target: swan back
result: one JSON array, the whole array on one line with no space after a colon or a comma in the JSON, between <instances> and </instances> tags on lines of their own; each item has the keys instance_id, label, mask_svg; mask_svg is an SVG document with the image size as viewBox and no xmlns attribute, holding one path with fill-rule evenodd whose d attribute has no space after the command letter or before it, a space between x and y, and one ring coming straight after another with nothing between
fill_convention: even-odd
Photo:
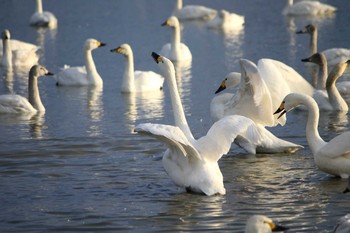
<instances>
[{"instance_id":1,"label":"swan back","mask_svg":"<svg viewBox=\"0 0 350 233\"><path fill-rule=\"evenodd\" d=\"M175 8L172 14L182 20L198 19L202 19L205 20L214 18L217 13L217 11L213 9L204 6L198 5L187 5L183 6L183 4L182 0L177 0L177 3Z\"/></svg>"},{"instance_id":2,"label":"swan back","mask_svg":"<svg viewBox=\"0 0 350 233\"><path fill-rule=\"evenodd\" d=\"M301 1L293 4L293 0L288 0L288 3L283 12L284 15L330 15L334 13L337 9L333 6L316 1Z\"/></svg>"},{"instance_id":3,"label":"swan back","mask_svg":"<svg viewBox=\"0 0 350 233\"><path fill-rule=\"evenodd\" d=\"M288 229L274 223L272 219L266 216L260 215L252 215L247 221L245 229L245 233L270 233L273 231L284 231Z\"/></svg>"},{"instance_id":4,"label":"swan back","mask_svg":"<svg viewBox=\"0 0 350 233\"><path fill-rule=\"evenodd\" d=\"M30 24L31 26L42 27L48 27L52 29L56 28L57 26L57 19L53 13L47 11L43 11L42 2L41 0L37 0L36 2L37 6L36 12L31 16L30 20Z\"/></svg>"}]
</instances>

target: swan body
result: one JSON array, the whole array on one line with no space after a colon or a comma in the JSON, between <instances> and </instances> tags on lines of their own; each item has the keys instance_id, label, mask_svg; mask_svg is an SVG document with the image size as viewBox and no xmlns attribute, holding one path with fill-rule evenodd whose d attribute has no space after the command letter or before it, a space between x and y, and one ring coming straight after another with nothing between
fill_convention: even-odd
<instances>
[{"instance_id":1,"label":"swan body","mask_svg":"<svg viewBox=\"0 0 350 233\"><path fill-rule=\"evenodd\" d=\"M255 131L255 124L248 118L241 116L228 116L213 124L206 135L196 140L193 136L187 122L177 87L175 75L175 70L173 64L170 60L155 53L151 53L153 57L162 71L169 88L171 101L174 115L175 126L148 123L136 125L135 132L153 137L166 144L168 148L164 154L163 159L163 165L165 170L176 185L183 187L192 192L203 193L209 196L216 194L225 194L222 174L218 165L218 160L229 151L231 144L238 134L244 137L246 132Z\"/></svg>"},{"instance_id":2,"label":"swan body","mask_svg":"<svg viewBox=\"0 0 350 233\"><path fill-rule=\"evenodd\" d=\"M214 18L216 16L217 12L216 10L203 6L199 5L189 5L183 6L183 4L182 0L177 0L176 8L174 10L172 15L176 16L178 19L183 20L188 20L199 19L206 20Z\"/></svg>"},{"instance_id":3,"label":"swan body","mask_svg":"<svg viewBox=\"0 0 350 233\"><path fill-rule=\"evenodd\" d=\"M283 232L288 229L282 226L275 224L273 220L270 218L266 216L262 215L252 215L247 221L245 229L245 233L264 233L279 232Z\"/></svg>"},{"instance_id":4,"label":"swan body","mask_svg":"<svg viewBox=\"0 0 350 233\"><path fill-rule=\"evenodd\" d=\"M316 53L310 57L302 60L304 62L311 62L318 65L319 69L318 70L317 90L315 92L313 96L319 106L319 110L330 111L341 111L348 112L348 106L347 104L340 94L335 84L337 80L344 72L348 65L349 61L336 64L328 76L327 60L323 53ZM324 90L327 90L326 94Z\"/></svg>"},{"instance_id":5,"label":"swan body","mask_svg":"<svg viewBox=\"0 0 350 233\"><path fill-rule=\"evenodd\" d=\"M166 57L173 61L179 61L183 62L192 61L192 55L188 47L183 43L181 43L180 26L178 19L174 16L172 16L161 25L163 26L167 26L171 27L172 31L171 39L171 43L168 43L163 46L160 52L161 55Z\"/></svg>"},{"instance_id":6,"label":"swan body","mask_svg":"<svg viewBox=\"0 0 350 233\"><path fill-rule=\"evenodd\" d=\"M162 89L164 81L164 78L160 75L152 71L134 71L134 64L133 53L129 44L123 44L116 49L112 49L111 52L116 52L124 55L126 59L125 71L124 72L122 84L121 91L125 93L137 92L158 91Z\"/></svg>"},{"instance_id":7,"label":"swan body","mask_svg":"<svg viewBox=\"0 0 350 233\"><path fill-rule=\"evenodd\" d=\"M84 45L85 66L77 67L73 67L65 66L56 76L56 82L57 86L103 86L103 81L96 69L96 67L92 55L92 50L106 45L94 39L87 39Z\"/></svg>"},{"instance_id":8,"label":"swan body","mask_svg":"<svg viewBox=\"0 0 350 233\"><path fill-rule=\"evenodd\" d=\"M57 19L53 13L47 11L43 11L42 2L42 0L36 0L37 5L36 12L31 16L30 20L30 24L31 26L42 27L47 27L52 29L57 28Z\"/></svg>"},{"instance_id":9,"label":"swan body","mask_svg":"<svg viewBox=\"0 0 350 233\"><path fill-rule=\"evenodd\" d=\"M1 35L2 39L2 54L1 65L4 67L27 67L29 68L38 63L39 57L37 53L38 47L29 43L19 41L15 40L10 40L11 36L9 30L4 30Z\"/></svg>"},{"instance_id":10,"label":"swan body","mask_svg":"<svg viewBox=\"0 0 350 233\"><path fill-rule=\"evenodd\" d=\"M237 29L241 29L244 24L245 21L243 16L237 14L231 13L227 11L223 10L222 9L218 15L213 19L208 22L206 24L208 28L222 29L224 30Z\"/></svg>"},{"instance_id":11,"label":"swan body","mask_svg":"<svg viewBox=\"0 0 350 233\"><path fill-rule=\"evenodd\" d=\"M293 5L294 0L288 0L287 6L284 8L283 13L285 15L291 15L295 16L300 15L304 16L311 15L315 16L318 15L329 15L335 13L337 9L333 6L316 1L301 1L294 4Z\"/></svg>"},{"instance_id":12,"label":"swan body","mask_svg":"<svg viewBox=\"0 0 350 233\"><path fill-rule=\"evenodd\" d=\"M326 173L344 178L348 178L350 174L350 131L342 133L334 138L329 142L325 142L320 136L318 131L319 111L318 105L312 97L295 93L290 93L285 97L280 106L275 113L276 114L281 112L280 116L284 114L299 105L304 105L308 110L308 118L306 126L306 137L310 148L313 154L315 162L320 170Z\"/></svg>"},{"instance_id":13,"label":"swan body","mask_svg":"<svg viewBox=\"0 0 350 233\"><path fill-rule=\"evenodd\" d=\"M342 217L339 219L338 220L336 225L332 231L332 233L349 233L350 231L350 214L346 214L346 215Z\"/></svg>"},{"instance_id":14,"label":"swan body","mask_svg":"<svg viewBox=\"0 0 350 233\"><path fill-rule=\"evenodd\" d=\"M261 77L257 66L249 60L242 59L240 60L241 72L241 77L239 77L239 73L230 73L224 80L219 88L216 92L217 93L224 89L225 89L226 83L233 85L240 83L238 91L233 96L233 94L216 97L212 100L210 107L212 119L216 121L226 116L233 115L241 115L250 118L255 123L256 131L261 137L259 143L254 146L251 144L257 136L253 134L247 134L248 140L245 138L237 137L234 142L251 153L280 153L287 152L291 153L303 147L302 146L280 139L275 136L264 127L267 126L274 126L279 123L284 124L284 121L279 122L270 114L273 110L273 107L270 92L262 77Z\"/></svg>"},{"instance_id":15,"label":"swan body","mask_svg":"<svg viewBox=\"0 0 350 233\"><path fill-rule=\"evenodd\" d=\"M38 65L34 65L29 72L28 87L28 99L19 95L12 94L0 95L0 115L5 113L10 114L21 114L28 113L45 112L45 108L41 101L38 86L38 80L37 82L38 77L46 75L54 75L47 70L47 69L42 66Z\"/></svg>"}]
</instances>

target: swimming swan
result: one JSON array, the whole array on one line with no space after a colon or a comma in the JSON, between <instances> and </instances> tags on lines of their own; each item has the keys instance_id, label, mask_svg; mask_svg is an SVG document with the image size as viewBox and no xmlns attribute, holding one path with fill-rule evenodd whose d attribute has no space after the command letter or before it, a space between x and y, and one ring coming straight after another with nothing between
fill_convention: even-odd
<instances>
[{"instance_id":1,"label":"swimming swan","mask_svg":"<svg viewBox=\"0 0 350 233\"><path fill-rule=\"evenodd\" d=\"M137 71L139 70L134 71L134 62L133 53L129 44L123 44L117 48L111 50L111 52L119 53L125 56L126 62L121 89L122 92L126 93L139 92L154 91L161 90L164 82L164 78L160 75L152 71Z\"/></svg>"},{"instance_id":2,"label":"swimming swan","mask_svg":"<svg viewBox=\"0 0 350 233\"><path fill-rule=\"evenodd\" d=\"M319 66L318 72L317 89L313 96L319 106L319 110L330 111L341 111L348 112L348 106L347 104L340 94L335 84L337 80L344 72L350 62L350 59L346 62L339 63L334 66L332 70L328 76L327 66L327 62L326 58L323 53L316 53L310 57L302 60L304 62L311 62ZM328 91L326 94L324 90Z\"/></svg>"},{"instance_id":3,"label":"swimming swan","mask_svg":"<svg viewBox=\"0 0 350 233\"><path fill-rule=\"evenodd\" d=\"M204 20L211 19L215 17L217 13L217 11L213 9L204 6L198 5L189 5L183 6L183 1L181 0L177 0L176 8L174 10L172 15L176 16L178 19L183 20L201 19Z\"/></svg>"},{"instance_id":4,"label":"swimming swan","mask_svg":"<svg viewBox=\"0 0 350 233\"><path fill-rule=\"evenodd\" d=\"M210 105L210 108L212 119L216 121L226 116L233 115L241 115L250 118L255 124L261 138L259 143L255 143L257 146L250 145L250 142L255 142L256 135L252 134L247 134L249 141L239 137L234 142L245 149L248 148L255 148L249 153L283 153L285 152L292 153L301 148L302 146L280 139L275 136L264 127L267 126L274 126L279 123L283 125L283 121L279 122L272 116L273 108L270 92L259 72L258 67L252 62L248 60L242 59L240 60L241 72L241 77L238 76L238 73L229 74L222 83L216 93L220 92L226 85L226 81L232 85L238 82L241 83L236 93L229 96L221 97L214 97Z\"/></svg>"},{"instance_id":5,"label":"swimming swan","mask_svg":"<svg viewBox=\"0 0 350 233\"><path fill-rule=\"evenodd\" d=\"M57 20L53 13L47 11L43 11L42 2L42 0L36 0L36 7L37 5L36 12L31 16L30 20L30 24L31 26L42 27L47 27L53 29L57 28Z\"/></svg>"},{"instance_id":6,"label":"swimming swan","mask_svg":"<svg viewBox=\"0 0 350 233\"><path fill-rule=\"evenodd\" d=\"M218 165L218 160L229 151L232 142L238 134L242 133L244 135L246 131L255 131L254 123L249 119L242 116L229 116L213 124L206 135L197 140L193 136L187 122L177 87L174 66L170 60L155 53L151 53L153 57L162 71L168 85L174 116L175 126L158 124L140 124L134 129L137 133L153 137L166 144L168 148L165 152L163 158L163 165L166 171L175 184L186 189L188 191L199 193L203 193L209 196L216 194L225 194L222 174Z\"/></svg>"},{"instance_id":7,"label":"swimming swan","mask_svg":"<svg viewBox=\"0 0 350 233\"><path fill-rule=\"evenodd\" d=\"M28 113L45 112L45 108L42 103L40 97L38 86L38 80L37 82L38 77L46 75L54 75L47 70L47 69L40 65L35 65L29 70L28 89L28 99L19 95L9 94L4 95L0 95L0 113L19 114Z\"/></svg>"},{"instance_id":8,"label":"swimming swan","mask_svg":"<svg viewBox=\"0 0 350 233\"><path fill-rule=\"evenodd\" d=\"M84 45L85 59L85 66L76 67L72 67L66 66L56 75L56 85L59 86L103 86L103 81L97 71L92 55L92 50L107 45L100 42L95 39L87 39Z\"/></svg>"},{"instance_id":9,"label":"swimming swan","mask_svg":"<svg viewBox=\"0 0 350 233\"><path fill-rule=\"evenodd\" d=\"M275 224L272 219L266 216L262 215L252 215L247 221L245 229L245 233L264 233L279 232L283 232L289 228L284 227L280 225Z\"/></svg>"},{"instance_id":10,"label":"swimming swan","mask_svg":"<svg viewBox=\"0 0 350 233\"><path fill-rule=\"evenodd\" d=\"M11 38L9 30L5 29L1 34L2 40L2 54L1 65L4 67L26 67L30 68L34 65L38 63L39 57L37 53L39 47L28 43L9 39Z\"/></svg>"},{"instance_id":11,"label":"swimming swan","mask_svg":"<svg viewBox=\"0 0 350 233\"><path fill-rule=\"evenodd\" d=\"M301 15L305 15L303 16L311 15L315 16L316 15L329 15L334 13L337 9L334 7L330 5L318 2L319 1L301 1L294 4L293 5L294 0L287 0L287 6L284 8L283 13L285 15L294 15L292 16Z\"/></svg>"},{"instance_id":12,"label":"swimming swan","mask_svg":"<svg viewBox=\"0 0 350 233\"><path fill-rule=\"evenodd\" d=\"M211 20L205 25L209 28L220 29L227 30L240 29L243 27L245 20L244 21L244 16L233 13L231 13L225 10L221 10L214 19Z\"/></svg>"},{"instance_id":13,"label":"swimming swan","mask_svg":"<svg viewBox=\"0 0 350 233\"><path fill-rule=\"evenodd\" d=\"M308 110L308 118L306 126L306 137L310 148L313 154L315 162L320 170L326 173L344 178L348 178L350 174L350 145L349 141L350 135L350 131L345 132L337 136L327 143L321 138L318 131L319 111L318 105L312 97L295 93L291 93L286 96L279 107L274 114L280 113L280 117L298 105L305 105Z\"/></svg>"},{"instance_id":14,"label":"swimming swan","mask_svg":"<svg viewBox=\"0 0 350 233\"><path fill-rule=\"evenodd\" d=\"M185 44L181 43L180 25L178 19L174 16L172 16L161 25L163 26L167 26L171 27L172 31L171 39L171 43L168 43L163 46L160 52L161 55L166 57L170 59L172 61L182 61L180 62L192 61L192 55L189 49Z\"/></svg>"}]
</instances>

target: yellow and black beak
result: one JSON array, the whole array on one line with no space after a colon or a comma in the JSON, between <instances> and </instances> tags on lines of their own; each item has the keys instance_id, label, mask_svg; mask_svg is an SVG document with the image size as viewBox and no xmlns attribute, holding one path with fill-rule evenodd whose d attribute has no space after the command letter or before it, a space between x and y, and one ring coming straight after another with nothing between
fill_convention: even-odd
<instances>
[{"instance_id":1,"label":"yellow and black beak","mask_svg":"<svg viewBox=\"0 0 350 233\"><path fill-rule=\"evenodd\" d=\"M165 26L169 25L169 21L167 19L165 22L161 24L161 26Z\"/></svg>"},{"instance_id":2,"label":"yellow and black beak","mask_svg":"<svg viewBox=\"0 0 350 233\"><path fill-rule=\"evenodd\" d=\"M288 228L275 224L271 222L266 222L270 227L272 232L280 232L288 230Z\"/></svg>"},{"instance_id":3,"label":"yellow and black beak","mask_svg":"<svg viewBox=\"0 0 350 233\"><path fill-rule=\"evenodd\" d=\"M112 49L111 48L110 52L121 53L122 49L121 47L116 47L118 48Z\"/></svg>"},{"instance_id":4,"label":"yellow and black beak","mask_svg":"<svg viewBox=\"0 0 350 233\"><path fill-rule=\"evenodd\" d=\"M99 47L107 46L106 45L106 43L99 42L98 48Z\"/></svg>"},{"instance_id":5,"label":"yellow and black beak","mask_svg":"<svg viewBox=\"0 0 350 233\"><path fill-rule=\"evenodd\" d=\"M226 80L227 79L223 80L220 86L216 91L215 94L216 94L226 89Z\"/></svg>"},{"instance_id":6,"label":"yellow and black beak","mask_svg":"<svg viewBox=\"0 0 350 233\"><path fill-rule=\"evenodd\" d=\"M284 108L284 101L283 101L280 106L274 113L274 115L280 113L280 112L282 113L278 116L277 120L278 119L281 117L287 112Z\"/></svg>"},{"instance_id":7,"label":"yellow and black beak","mask_svg":"<svg viewBox=\"0 0 350 233\"><path fill-rule=\"evenodd\" d=\"M154 52L152 52L152 56L155 61L157 64L161 62L163 62L163 60L162 56L161 56L158 54Z\"/></svg>"}]
</instances>

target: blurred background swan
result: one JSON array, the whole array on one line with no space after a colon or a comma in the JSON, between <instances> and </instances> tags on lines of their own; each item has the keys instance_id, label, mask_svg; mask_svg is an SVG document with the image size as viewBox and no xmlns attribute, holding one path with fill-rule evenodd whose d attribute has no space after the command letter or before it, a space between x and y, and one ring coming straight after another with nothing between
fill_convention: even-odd
<instances>
[{"instance_id":1,"label":"blurred background swan","mask_svg":"<svg viewBox=\"0 0 350 233\"><path fill-rule=\"evenodd\" d=\"M264 233L279 232L283 232L289 228L287 228L282 226L275 223L274 222L271 218L268 217L263 215L254 215L247 219L245 230L245 233Z\"/></svg>"},{"instance_id":2,"label":"blurred background swan","mask_svg":"<svg viewBox=\"0 0 350 233\"><path fill-rule=\"evenodd\" d=\"M123 44L116 48L111 50L111 52L119 53L123 55L126 59L125 68L121 87L121 91L125 93L137 92L158 91L163 88L164 78L160 75L152 71L144 71L134 70L134 62L133 53L131 48L129 44Z\"/></svg>"},{"instance_id":3,"label":"blurred background swan","mask_svg":"<svg viewBox=\"0 0 350 233\"><path fill-rule=\"evenodd\" d=\"M315 100L311 97L306 95L294 93L290 93L285 97L280 106L275 112L274 114L280 113L281 116L299 105L304 105L308 110L308 119L306 125L306 136L308 144L312 152L316 164L319 169L324 172L335 176L339 176L344 179L349 177L350 173L350 145L349 141L350 135L350 131L345 132L337 136L328 142L325 142L320 136L318 131L319 115L319 109Z\"/></svg>"},{"instance_id":4,"label":"blurred background swan","mask_svg":"<svg viewBox=\"0 0 350 233\"><path fill-rule=\"evenodd\" d=\"M2 52L1 65L4 67L21 67L30 69L34 65L38 63L39 57L37 53L39 47L35 45L29 43L23 42L16 40L11 40L10 30L5 29L1 34L2 40Z\"/></svg>"},{"instance_id":5,"label":"blurred background swan","mask_svg":"<svg viewBox=\"0 0 350 233\"><path fill-rule=\"evenodd\" d=\"M309 15L327 15L335 13L337 9L333 6L316 1L301 1L294 3L294 1L292 0L287 0L287 4L282 13L285 15L291 15L295 16L300 15L306 16Z\"/></svg>"},{"instance_id":6,"label":"blurred background swan","mask_svg":"<svg viewBox=\"0 0 350 233\"><path fill-rule=\"evenodd\" d=\"M181 0L177 0L177 2L174 10L172 14L172 15L176 16L179 20L194 20L192 19L208 20L213 18L216 16L217 12L216 10L203 6L199 5L187 5L183 6L183 1Z\"/></svg>"},{"instance_id":7,"label":"blurred background swan","mask_svg":"<svg viewBox=\"0 0 350 233\"><path fill-rule=\"evenodd\" d=\"M31 26L40 27L47 27L53 29L57 28L57 19L54 14L48 11L43 11L42 0L36 0L36 12L31 16L30 20L30 24Z\"/></svg>"},{"instance_id":8,"label":"blurred background swan","mask_svg":"<svg viewBox=\"0 0 350 233\"><path fill-rule=\"evenodd\" d=\"M60 72L55 75L56 81L56 86L103 86L103 81L98 72L97 71L92 55L92 50L107 45L95 39L87 39L84 44L84 54L85 66L74 67L70 67L66 65L64 67Z\"/></svg>"},{"instance_id":9,"label":"blurred background swan","mask_svg":"<svg viewBox=\"0 0 350 233\"><path fill-rule=\"evenodd\" d=\"M163 26L168 26L170 27L172 31L171 36L171 42L164 45L161 50L160 53L161 55L166 57L172 61L179 61L183 62L192 61L192 55L188 47L183 43L181 43L181 35L180 24L176 16L172 16L161 25Z\"/></svg>"},{"instance_id":10,"label":"blurred background swan","mask_svg":"<svg viewBox=\"0 0 350 233\"><path fill-rule=\"evenodd\" d=\"M233 13L231 13L225 10L221 10L216 16L215 18L207 22L206 26L209 28L217 29L228 30L240 29L243 27L245 20L244 21L244 16Z\"/></svg>"},{"instance_id":11,"label":"blurred background swan","mask_svg":"<svg viewBox=\"0 0 350 233\"><path fill-rule=\"evenodd\" d=\"M12 94L0 95L0 113L15 114L33 113L40 112L45 112L45 108L41 101L38 85L38 77L46 75L54 75L49 72L46 68L40 65L35 65L29 70L28 89L28 99L19 95Z\"/></svg>"},{"instance_id":12,"label":"blurred background swan","mask_svg":"<svg viewBox=\"0 0 350 233\"><path fill-rule=\"evenodd\" d=\"M337 223L331 233L349 233L350 231L350 214L348 214L338 219Z\"/></svg>"}]
</instances>

